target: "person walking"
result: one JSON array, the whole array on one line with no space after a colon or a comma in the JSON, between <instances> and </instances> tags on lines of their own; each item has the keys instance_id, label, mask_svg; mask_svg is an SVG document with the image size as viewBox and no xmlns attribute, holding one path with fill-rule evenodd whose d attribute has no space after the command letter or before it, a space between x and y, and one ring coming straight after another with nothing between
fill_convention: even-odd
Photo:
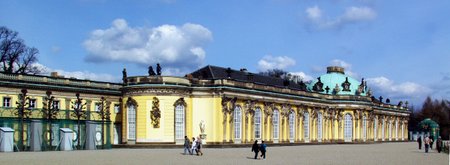
<instances>
[{"instance_id":1,"label":"person walking","mask_svg":"<svg viewBox=\"0 0 450 165\"><path fill-rule=\"evenodd\" d=\"M202 146L202 141L200 137L197 137L197 155L199 155L199 152L201 157L203 154L201 150Z\"/></svg>"},{"instance_id":2,"label":"person walking","mask_svg":"<svg viewBox=\"0 0 450 165\"><path fill-rule=\"evenodd\" d=\"M419 136L417 139L417 141L419 146L419 150L421 150L422 144L422 139L420 135Z\"/></svg>"},{"instance_id":3,"label":"person walking","mask_svg":"<svg viewBox=\"0 0 450 165\"><path fill-rule=\"evenodd\" d=\"M430 144L430 139L427 135L424 139L425 149L425 153L428 153L428 149Z\"/></svg>"},{"instance_id":4,"label":"person walking","mask_svg":"<svg viewBox=\"0 0 450 165\"><path fill-rule=\"evenodd\" d=\"M263 158L264 161L266 157L266 150L267 146L264 142L263 140L260 146L260 150L262 154L261 153L261 157Z\"/></svg>"},{"instance_id":5,"label":"person walking","mask_svg":"<svg viewBox=\"0 0 450 165\"><path fill-rule=\"evenodd\" d=\"M192 140L191 152L191 156L194 152L194 151L198 154L197 148L196 144L197 146L197 139L196 141L195 137L192 138L193 142Z\"/></svg>"},{"instance_id":6,"label":"person walking","mask_svg":"<svg viewBox=\"0 0 450 165\"><path fill-rule=\"evenodd\" d=\"M186 151L188 151L188 153L192 155L190 145L190 141L187 136L185 136L184 145L184 155L188 154L187 153Z\"/></svg>"},{"instance_id":7,"label":"person walking","mask_svg":"<svg viewBox=\"0 0 450 165\"><path fill-rule=\"evenodd\" d=\"M439 136L436 142L436 148L439 154L441 152L442 148L442 141L441 136Z\"/></svg>"},{"instance_id":8,"label":"person walking","mask_svg":"<svg viewBox=\"0 0 450 165\"><path fill-rule=\"evenodd\" d=\"M255 158L256 160L259 152L259 147L257 143L258 143L258 140L255 140L254 144L253 144L251 152L255 152L254 160Z\"/></svg>"},{"instance_id":9,"label":"person walking","mask_svg":"<svg viewBox=\"0 0 450 165\"><path fill-rule=\"evenodd\" d=\"M434 141L434 137L432 136L430 136L430 149L432 149Z\"/></svg>"}]
</instances>

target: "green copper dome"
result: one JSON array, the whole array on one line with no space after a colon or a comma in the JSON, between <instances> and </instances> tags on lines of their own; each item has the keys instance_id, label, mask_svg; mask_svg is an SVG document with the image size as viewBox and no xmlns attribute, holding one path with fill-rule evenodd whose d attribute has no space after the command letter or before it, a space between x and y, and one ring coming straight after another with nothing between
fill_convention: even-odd
<instances>
[{"instance_id":1,"label":"green copper dome","mask_svg":"<svg viewBox=\"0 0 450 165\"><path fill-rule=\"evenodd\" d=\"M356 95L367 96L367 89L365 81L362 83L351 77L345 75L344 68L335 66L330 66L332 67L327 67L327 74L322 75L313 81L308 85L308 89L311 91L317 92L325 94L344 95Z\"/></svg>"}]
</instances>

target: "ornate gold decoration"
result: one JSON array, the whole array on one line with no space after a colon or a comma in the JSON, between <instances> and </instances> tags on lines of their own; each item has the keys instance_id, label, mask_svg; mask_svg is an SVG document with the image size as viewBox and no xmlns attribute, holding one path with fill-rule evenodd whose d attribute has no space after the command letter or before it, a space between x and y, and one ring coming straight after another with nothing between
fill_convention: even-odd
<instances>
[{"instance_id":1,"label":"ornate gold decoration","mask_svg":"<svg viewBox=\"0 0 450 165\"><path fill-rule=\"evenodd\" d=\"M151 117L150 115L152 122L152 124L154 128L158 128L160 127L160 123L161 113L159 107L159 100L155 97L154 96L152 103L153 104L151 112L150 111Z\"/></svg>"}]
</instances>

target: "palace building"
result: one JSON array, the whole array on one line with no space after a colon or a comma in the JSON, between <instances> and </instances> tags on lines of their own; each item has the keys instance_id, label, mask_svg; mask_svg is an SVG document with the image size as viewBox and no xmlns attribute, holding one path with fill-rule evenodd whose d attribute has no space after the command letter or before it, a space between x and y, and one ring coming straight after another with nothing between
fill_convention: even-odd
<instances>
[{"instance_id":1,"label":"palace building","mask_svg":"<svg viewBox=\"0 0 450 165\"><path fill-rule=\"evenodd\" d=\"M27 103L27 116L22 120L26 123L22 131L15 131L15 142L21 140L21 132L25 141L30 138L29 123L37 120L44 123L43 139L49 139L48 129L56 130L60 128L68 128L79 131L77 123L95 122L99 123L96 130L104 135L105 141L99 135L94 138L100 143L133 145L138 144L183 144L185 136L202 138L206 145L237 144L250 144L257 140L263 140L269 143L333 143L385 141L407 141L409 112L403 102L394 105L387 99L375 98L364 80L359 81L345 74L344 68L334 66L327 68L327 73L310 82L296 81L266 76L249 72L244 69L236 70L208 65L183 77L177 77L156 75L148 76L127 76L124 69L123 83L102 82L61 77L56 74L49 76L20 75L0 73L0 96L2 103L0 110L0 126L21 130L18 124L22 119L18 113L23 92L26 88ZM54 119L51 124L46 126L48 119L44 117L49 94L54 97L53 104L60 110L54 113ZM82 98L84 117L78 120L73 110L78 106L77 95ZM82 127L80 135L85 134ZM85 140L89 137L79 136ZM53 133L56 140L58 135ZM55 145L59 142L51 142Z\"/></svg>"}]
</instances>

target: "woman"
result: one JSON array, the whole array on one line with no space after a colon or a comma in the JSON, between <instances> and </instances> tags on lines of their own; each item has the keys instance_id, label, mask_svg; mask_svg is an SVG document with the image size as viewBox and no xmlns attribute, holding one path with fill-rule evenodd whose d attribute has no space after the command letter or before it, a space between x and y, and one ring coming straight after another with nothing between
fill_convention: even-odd
<instances>
[{"instance_id":1,"label":"woman","mask_svg":"<svg viewBox=\"0 0 450 165\"><path fill-rule=\"evenodd\" d=\"M438 151L438 153L440 153L442 149L442 141L441 136L439 136L436 142L436 147Z\"/></svg>"},{"instance_id":2,"label":"woman","mask_svg":"<svg viewBox=\"0 0 450 165\"><path fill-rule=\"evenodd\" d=\"M192 139L192 149L191 147L192 152L191 150L191 156L194 152L195 150L198 155L197 147L196 144L197 146L197 141L194 136Z\"/></svg>"},{"instance_id":3,"label":"woman","mask_svg":"<svg viewBox=\"0 0 450 165\"><path fill-rule=\"evenodd\" d=\"M255 152L254 160L255 159L257 159L257 156L259 151L259 147L257 143L258 143L258 140L255 140L254 145L253 143L252 150L250 151Z\"/></svg>"},{"instance_id":4,"label":"woman","mask_svg":"<svg viewBox=\"0 0 450 165\"><path fill-rule=\"evenodd\" d=\"M199 136L198 138L197 136L197 155L199 155L199 152L201 157L203 154L201 150L202 146L202 141Z\"/></svg>"}]
</instances>

